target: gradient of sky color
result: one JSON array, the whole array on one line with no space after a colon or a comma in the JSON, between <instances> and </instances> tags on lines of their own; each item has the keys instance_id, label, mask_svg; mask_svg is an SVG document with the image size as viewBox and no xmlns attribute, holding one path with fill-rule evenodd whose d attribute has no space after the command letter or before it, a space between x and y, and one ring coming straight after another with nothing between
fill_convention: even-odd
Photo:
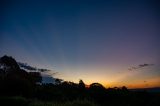
<instances>
[{"instance_id":1,"label":"gradient of sky color","mask_svg":"<svg viewBox=\"0 0 160 106\"><path fill-rule=\"evenodd\" d=\"M82 78L87 85L93 82L97 82L101 83L105 86L122 86L124 85L132 88L139 87L149 87L160 86L160 52L159 48L160 42L160 16L158 4L159 4L158 0L1 0L0 5L0 57L6 54L14 57L19 61L28 63L31 65L43 68L48 68L59 73L55 76L67 80L77 82ZM154 65L131 71L127 69L133 66L137 66L145 63L150 64L154 64Z\"/></svg>"}]
</instances>

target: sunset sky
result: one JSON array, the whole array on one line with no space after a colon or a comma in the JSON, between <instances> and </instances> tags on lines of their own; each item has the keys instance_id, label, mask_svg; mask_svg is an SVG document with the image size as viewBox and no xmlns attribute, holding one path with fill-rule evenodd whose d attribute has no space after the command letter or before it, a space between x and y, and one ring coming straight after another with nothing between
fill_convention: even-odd
<instances>
[{"instance_id":1,"label":"sunset sky","mask_svg":"<svg viewBox=\"0 0 160 106\"><path fill-rule=\"evenodd\" d=\"M53 70L53 72L59 72L54 76L65 80L77 82L81 79L87 84L98 82L107 87L120 86L124 85L130 88L149 87L160 87L160 47L159 49L160 41L160 9L158 0L0 0L0 57L6 54L13 57L18 61L30 64L30 65L42 68L47 68Z\"/></svg>"}]
</instances>

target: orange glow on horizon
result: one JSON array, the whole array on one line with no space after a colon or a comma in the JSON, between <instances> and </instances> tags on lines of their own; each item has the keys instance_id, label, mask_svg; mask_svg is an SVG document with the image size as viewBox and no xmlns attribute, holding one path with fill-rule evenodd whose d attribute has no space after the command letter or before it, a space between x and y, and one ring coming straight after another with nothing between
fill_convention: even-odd
<instances>
[{"instance_id":1,"label":"orange glow on horizon","mask_svg":"<svg viewBox=\"0 0 160 106\"><path fill-rule=\"evenodd\" d=\"M111 69L113 68L108 69L105 67L100 67L100 68L96 66L97 67L93 67L73 68L66 68L66 73L59 75L56 77L61 78L67 81L71 81L77 83L78 83L81 78L87 86L88 84L88 86L93 83L99 83L103 85L103 86L107 88L112 87L110 88L116 87L120 87L125 86L130 89L135 88L147 88L156 87L160 87L160 79L158 75L151 76L153 75L151 74L146 75L143 73L147 73L151 71L146 70L142 70L132 71L124 70L117 72L115 71L119 69ZM111 70L113 71L110 71Z\"/></svg>"},{"instance_id":2,"label":"orange glow on horizon","mask_svg":"<svg viewBox=\"0 0 160 106\"><path fill-rule=\"evenodd\" d=\"M116 82L106 83L105 81L103 82L104 81L97 82L103 85L104 87L109 88L110 87L111 88L116 87L120 87L125 86L130 89L141 88L147 88L160 87L160 78L156 77L158 78L153 78L146 81L135 82L125 83L127 82L121 83L123 82L119 83L121 82ZM91 84L95 82L90 82L92 83L84 83L88 86L87 87Z\"/></svg>"}]
</instances>

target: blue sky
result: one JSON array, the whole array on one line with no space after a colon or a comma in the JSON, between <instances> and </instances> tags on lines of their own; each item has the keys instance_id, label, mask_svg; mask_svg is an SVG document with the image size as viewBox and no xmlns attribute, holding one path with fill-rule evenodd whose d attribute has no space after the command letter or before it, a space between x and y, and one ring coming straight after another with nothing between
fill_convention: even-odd
<instances>
[{"instance_id":1,"label":"blue sky","mask_svg":"<svg viewBox=\"0 0 160 106\"><path fill-rule=\"evenodd\" d=\"M85 0L34 0L30 1L26 0L22 1L18 0L2 0L0 4L1 11L0 30L0 56L6 54L14 57L19 61L28 63L34 66L51 69L59 73L57 76L63 79L77 82L81 78L88 84L92 82L100 82L107 86L117 84L122 85L124 84L130 86L129 84L136 82L142 82L138 85L144 86L144 80L152 80L160 82L159 75L160 77L159 57L160 51L158 45L160 45L159 26L159 13L158 0ZM143 63L154 64L154 66L144 68L135 72L131 72L126 69L132 66L136 66Z\"/></svg>"}]
</instances>

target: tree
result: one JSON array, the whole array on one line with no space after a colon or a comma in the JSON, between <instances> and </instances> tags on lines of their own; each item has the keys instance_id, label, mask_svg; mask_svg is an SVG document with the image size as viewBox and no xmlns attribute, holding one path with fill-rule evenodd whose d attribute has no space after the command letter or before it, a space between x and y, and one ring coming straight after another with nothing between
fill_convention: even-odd
<instances>
[{"instance_id":1,"label":"tree","mask_svg":"<svg viewBox=\"0 0 160 106\"><path fill-rule=\"evenodd\" d=\"M106 88L104 87L103 86L103 85L99 83L92 83L89 88L89 89L100 90L104 90Z\"/></svg>"},{"instance_id":2,"label":"tree","mask_svg":"<svg viewBox=\"0 0 160 106\"><path fill-rule=\"evenodd\" d=\"M123 86L121 89L124 91L128 91L127 87Z\"/></svg>"},{"instance_id":3,"label":"tree","mask_svg":"<svg viewBox=\"0 0 160 106\"><path fill-rule=\"evenodd\" d=\"M64 81L62 79L56 78L55 80L55 84L58 85L62 83Z\"/></svg>"},{"instance_id":4,"label":"tree","mask_svg":"<svg viewBox=\"0 0 160 106\"><path fill-rule=\"evenodd\" d=\"M85 82L84 84L83 80L80 79L79 82L78 86L80 90L81 89L85 89Z\"/></svg>"},{"instance_id":5,"label":"tree","mask_svg":"<svg viewBox=\"0 0 160 106\"><path fill-rule=\"evenodd\" d=\"M7 56L4 56L0 58L0 94L9 95L13 95L18 96L16 95L28 96L32 95L32 93L35 88L37 82L41 82L42 78L40 74L41 73L35 72L33 72L29 73L22 69L21 70L15 59L11 57Z\"/></svg>"},{"instance_id":6,"label":"tree","mask_svg":"<svg viewBox=\"0 0 160 106\"><path fill-rule=\"evenodd\" d=\"M32 82L35 83L41 83L42 79L41 74L38 72L29 72L29 76Z\"/></svg>"},{"instance_id":7,"label":"tree","mask_svg":"<svg viewBox=\"0 0 160 106\"><path fill-rule=\"evenodd\" d=\"M3 68L6 69L12 69L12 71L16 71L20 70L20 68L15 59L10 56L6 56L6 55L0 58L0 65L2 66L3 64Z\"/></svg>"}]
</instances>

